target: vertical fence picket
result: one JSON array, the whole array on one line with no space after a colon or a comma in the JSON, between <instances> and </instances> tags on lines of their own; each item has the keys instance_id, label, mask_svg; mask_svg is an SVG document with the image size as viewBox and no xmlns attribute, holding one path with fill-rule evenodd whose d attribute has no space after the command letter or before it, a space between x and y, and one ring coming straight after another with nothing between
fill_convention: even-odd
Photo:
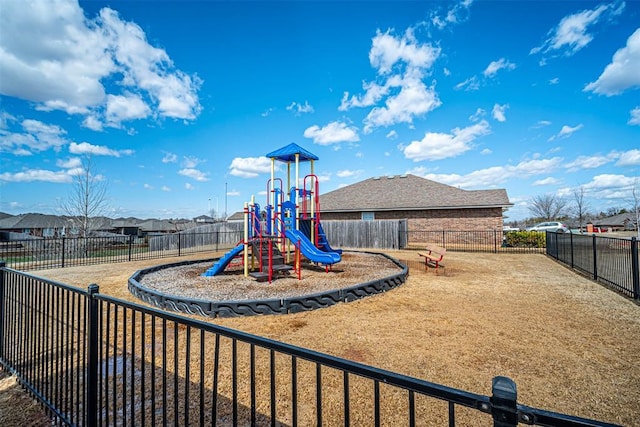
<instances>
[{"instance_id":1,"label":"vertical fence picket","mask_svg":"<svg viewBox=\"0 0 640 427\"><path fill-rule=\"evenodd\" d=\"M87 379L85 383L86 402L85 423L88 427L97 427L98 397L98 367L99 363L98 348L98 344L100 337L98 318L99 311L98 308L98 301L95 297L99 290L97 285L93 284L88 287L88 315L87 332L88 348L86 373Z\"/></svg>"},{"instance_id":2,"label":"vertical fence picket","mask_svg":"<svg viewBox=\"0 0 640 427\"><path fill-rule=\"evenodd\" d=\"M5 261L0 260L0 360L3 360L5 357L4 348L5 350L5 326L7 323L5 317L5 308L6 304L5 299L5 280L6 275L5 270L6 265Z\"/></svg>"},{"instance_id":3,"label":"vertical fence picket","mask_svg":"<svg viewBox=\"0 0 640 427\"><path fill-rule=\"evenodd\" d=\"M630 248L630 252L632 268L633 292L633 298L639 301L640 297L640 269L639 262L638 241L636 237L632 237L631 242Z\"/></svg>"}]
</instances>

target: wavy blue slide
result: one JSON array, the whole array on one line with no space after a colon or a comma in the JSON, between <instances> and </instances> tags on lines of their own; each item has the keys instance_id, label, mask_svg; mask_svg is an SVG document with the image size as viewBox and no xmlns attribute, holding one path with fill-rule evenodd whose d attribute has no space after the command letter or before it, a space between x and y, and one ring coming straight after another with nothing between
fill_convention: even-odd
<instances>
[{"instance_id":1,"label":"wavy blue slide","mask_svg":"<svg viewBox=\"0 0 640 427\"><path fill-rule=\"evenodd\" d=\"M240 244L235 247L218 260L214 265L204 272L201 276L209 277L214 276L223 271L232 259L237 255L244 249L244 245Z\"/></svg>"},{"instance_id":2,"label":"wavy blue slide","mask_svg":"<svg viewBox=\"0 0 640 427\"><path fill-rule=\"evenodd\" d=\"M300 247L302 254L310 260L310 261L326 265L331 265L341 261L341 255L335 252L325 252L315 247L307 237L300 231L291 229L292 230L286 230L286 236L292 243L296 244L300 241Z\"/></svg>"}]
</instances>

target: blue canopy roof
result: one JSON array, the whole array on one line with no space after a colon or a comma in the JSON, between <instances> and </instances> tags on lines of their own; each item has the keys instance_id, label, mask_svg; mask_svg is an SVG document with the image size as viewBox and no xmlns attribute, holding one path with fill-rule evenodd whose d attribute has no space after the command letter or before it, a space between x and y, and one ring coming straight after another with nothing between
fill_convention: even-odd
<instances>
[{"instance_id":1,"label":"blue canopy roof","mask_svg":"<svg viewBox=\"0 0 640 427\"><path fill-rule=\"evenodd\" d=\"M317 156L306 150L294 143L292 143L284 147L266 154L266 157L270 158L285 162L295 162L295 155L298 154L299 156L299 161L303 161L320 160Z\"/></svg>"}]
</instances>

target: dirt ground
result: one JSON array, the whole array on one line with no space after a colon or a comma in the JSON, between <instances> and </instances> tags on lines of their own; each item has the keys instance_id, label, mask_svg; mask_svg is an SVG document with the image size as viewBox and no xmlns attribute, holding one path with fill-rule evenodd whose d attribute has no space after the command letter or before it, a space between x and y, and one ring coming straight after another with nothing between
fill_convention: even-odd
<instances>
[{"instance_id":1,"label":"dirt ground","mask_svg":"<svg viewBox=\"0 0 640 427\"><path fill-rule=\"evenodd\" d=\"M558 264L541 254L477 254L448 252L445 259L446 268L438 274L421 269L417 252L393 251L385 253L411 263L410 276L406 284L387 293L324 309L291 315L217 319L216 323L241 330L475 393L490 394L491 380L496 375L507 375L518 384L518 403L559 412L638 427L637 407L640 396L640 306ZM117 270L108 265L37 271L36 275L85 288L90 283L100 284L100 292L136 302L127 289L127 279L135 270L148 266L173 262L177 258L118 264ZM22 410L17 420L10 418L17 401L3 398L9 392L18 394L20 387L1 389L0 425L26 425L40 425L37 416ZM27 398L19 405L34 406ZM208 258L212 253L192 258Z\"/></svg>"}]
</instances>

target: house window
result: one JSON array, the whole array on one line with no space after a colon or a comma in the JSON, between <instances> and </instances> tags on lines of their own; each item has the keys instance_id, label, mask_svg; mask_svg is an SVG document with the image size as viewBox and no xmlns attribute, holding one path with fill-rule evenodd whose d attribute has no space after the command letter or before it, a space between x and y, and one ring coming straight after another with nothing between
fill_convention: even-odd
<instances>
[{"instance_id":1,"label":"house window","mask_svg":"<svg viewBox=\"0 0 640 427\"><path fill-rule=\"evenodd\" d=\"M375 216L374 212L362 212L361 219L364 221L371 221L375 220Z\"/></svg>"}]
</instances>

